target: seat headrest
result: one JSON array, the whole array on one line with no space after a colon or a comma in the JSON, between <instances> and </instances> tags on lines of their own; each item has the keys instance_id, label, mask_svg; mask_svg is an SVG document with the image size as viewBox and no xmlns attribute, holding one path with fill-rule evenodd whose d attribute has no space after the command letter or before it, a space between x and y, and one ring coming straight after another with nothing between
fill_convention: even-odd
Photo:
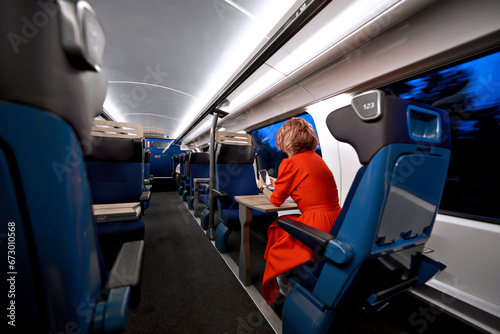
<instances>
[{"instance_id":1,"label":"seat headrest","mask_svg":"<svg viewBox=\"0 0 500 334\"><path fill-rule=\"evenodd\" d=\"M253 164L255 157L255 147L248 145L238 145L222 144L218 144L216 151L216 164Z\"/></svg>"},{"instance_id":2,"label":"seat headrest","mask_svg":"<svg viewBox=\"0 0 500 334\"><path fill-rule=\"evenodd\" d=\"M92 152L84 157L86 161L111 161L134 162L143 162L143 156L144 152L143 147L143 138L124 138L102 137L94 137Z\"/></svg>"},{"instance_id":3,"label":"seat headrest","mask_svg":"<svg viewBox=\"0 0 500 334\"><path fill-rule=\"evenodd\" d=\"M388 145L397 143L414 144L421 146L438 147L449 148L451 141L449 126L442 125L450 122L446 111L420 103L391 96L386 96L380 91L370 91L354 97L351 105L339 109L329 114L326 121L330 131L337 140L351 144L355 149L362 164L367 164L378 151Z\"/></svg>"},{"instance_id":4,"label":"seat headrest","mask_svg":"<svg viewBox=\"0 0 500 334\"><path fill-rule=\"evenodd\" d=\"M72 58L65 50L61 41L61 25L63 12L58 4L63 1L44 1L16 0L16 1L0 1L0 33L4 38L0 38L0 100L27 105L51 112L67 121L71 125L81 141L91 141L90 130L92 119L101 113L106 93L106 79L102 71L78 68ZM74 31L74 36L84 36L80 26L78 31ZM71 6L76 9L76 5L70 2L64 2ZM81 145L84 149L91 145ZM66 12L72 15L72 11Z\"/></svg>"},{"instance_id":5,"label":"seat headrest","mask_svg":"<svg viewBox=\"0 0 500 334\"><path fill-rule=\"evenodd\" d=\"M210 154L207 152L191 152L189 158L190 165L191 164L208 164L210 161Z\"/></svg>"}]
</instances>

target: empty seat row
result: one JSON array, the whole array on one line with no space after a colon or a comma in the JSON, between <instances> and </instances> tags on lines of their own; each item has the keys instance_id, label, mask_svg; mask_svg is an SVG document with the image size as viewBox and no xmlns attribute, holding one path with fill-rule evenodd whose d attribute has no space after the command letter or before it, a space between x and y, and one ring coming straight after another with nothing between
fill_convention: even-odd
<instances>
[{"instance_id":1,"label":"empty seat row","mask_svg":"<svg viewBox=\"0 0 500 334\"><path fill-rule=\"evenodd\" d=\"M144 180L145 152L141 125L129 123L105 121L93 121L93 141L92 152L85 156L85 160L88 178L92 191L94 208L100 240L104 243L117 243L143 239L145 231L144 223L141 218L145 211L151 195L151 190L145 190Z\"/></svg>"},{"instance_id":2,"label":"empty seat row","mask_svg":"<svg viewBox=\"0 0 500 334\"><path fill-rule=\"evenodd\" d=\"M240 226L239 215L239 206L233 197L241 195L257 195L258 193L254 164L257 150L251 143L251 137L247 134L218 131L216 137L217 147L215 153L215 188L210 190L217 203L216 209L220 220L216 223L215 242L217 249L222 253L227 253L227 240L232 230L238 230ZM188 201L188 208L195 211L195 217L199 214L198 202L205 207L200 216L202 229L207 230L209 226L209 195L208 187L210 174L209 170L210 154L206 152L190 152L173 157L174 163L178 161L180 170L179 181L179 193L184 201ZM254 219L262 223L270 223L277 217L277 213L264 213L254 210ZM196 189L194 180L202 178L206 181L199 183Z\"/></svg>"},{"instance_id":3,"label":"empty seat row","mask_svg":"<svg viewBox=\"0 0 500 334\"><path fill-rule=\"evenodd\" d=\"M258 190L254 166L256 152L256 148L250 144L250 139L243 144L231 142L218 142L215 156L216 164L216 189L214 189L214 196L217 200L217 206L220 222L216 228L215 237L216 248L222 253L227 253L227 242L231 231L240 228L239 209L239 205L235 200L234 196L251 195L258 195ZM269 224L275 220L278 214L274 213L265 213L252 209L253 223L265 224ZM224 136L220 139L224 140Z\"/></svg>"}]
</instances>

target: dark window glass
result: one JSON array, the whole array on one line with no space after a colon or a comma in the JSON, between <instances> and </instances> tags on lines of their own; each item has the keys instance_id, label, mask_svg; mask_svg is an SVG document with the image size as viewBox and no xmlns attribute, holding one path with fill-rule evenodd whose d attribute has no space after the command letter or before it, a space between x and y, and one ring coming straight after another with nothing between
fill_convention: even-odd
<instances>
[{"instance_id":1,"label":"dark window glass","mask_svg":"<svg viewBox=\"0 0 500 334\"><path fill-rule=\"evenodd\" d=\"M278 177L278 169L281 161L288 156L276 147L276 134L281 127L286 121L282 121L260 129L255 130L250 133L253 139L255 146L259 148L259 153L257 157L258 163L260 169L267 169L270 176L274 177ZM315 124L310 114L306 113L296 118L303 118L312 125L317 135ZM316 151L321 157L321 149L319 144Z\"/></svg>"},{"instance_id":2,"label":"dark window glass","mask_svg":"<svg viewBox=\"0 0 500 334\"><path fill-rule=\"evenodd\" d=\"M452 152L448 175L440 208L446 213L470 216L487 221L500 222L500 211L497 207L500 203L500 165L497 160L500 144L500 51L480 58L451 67L433 72L414 79L398 83L382 88L386 93L396 95L403 98L431 104L448 111L451 122L452 142Z\"/></svg>"},{"instance_id":3,"label":"dark window glass","mask_svg":"<svg viewBox=\"0 0 500 334\"><path fill-rule=\"evenodd\" d=\"M163 149L167 148L170 141L156 141L156 148L159 149Z\"/></svg>"}]
</instances>

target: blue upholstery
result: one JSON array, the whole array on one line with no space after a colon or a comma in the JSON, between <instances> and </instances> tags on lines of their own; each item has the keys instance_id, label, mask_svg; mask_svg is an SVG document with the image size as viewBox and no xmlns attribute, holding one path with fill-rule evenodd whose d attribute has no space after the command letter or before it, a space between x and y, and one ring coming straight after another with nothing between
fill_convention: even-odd
<instances>
[{"instance_id":1,"label":"blue upholstery","mask_svg":"<svg viewBox=\"0 0 500 334\"><path fill-rule=\"evenodd\" d=\"M150 161L151 157L151 153L149 150L145 150L144 155L144 178L145 182L146 180L150 181L148 183L152 181L152 176L150 172L151 168L151 164Z\"/></svg>"},{"instance_id":2,"label":"blue upholstery","mask_svg":"<svg viewBox=\"0 0 500 334\"><path fill-rule=\"evenodd\" d=\"M122 203L131 202L138 202L143 190L143 179L142 181L143 170L142 163L136 162L131 163L110 161L87 161L86 163L89 182L91 187L94 204Z\"/></svg>"},{"instance_id":3,"label":"blue upholstery","mask_svg":"<svg viewBox=\"0 0 500 334\"><path fill-rule=\"evenodd\" d=\"M234 200L234 196L245 195L257 195L258 193L253 163L255 156L255 148L252 146L248 146L224 144L218 144L216 155L216 190L225 194L224 196L216 196L217 200L220 222L216 229L215 240L216 246L220 253L227 253L227 241L232 229L240 227L238 203ZM269 223L275 220L278 214L274 213L264 213L254 210L252 210L253 216L252 223Z\"/></svg>"},{"instance_id":4,"label":"blue upholstery","mask_svg":"<svg viewBox=\"0 0 500 334\"><path fill-rule=\"evenodd\" d=\"M60 32L70 27L61 27L62 22L75 25L71 31L78 34L82 28L76 16L75 4L68 2L64 13L52 2L44 2L44 8L57 14L45 21L43 29L37 29L37 36L18 46L17 53L8 39L0 39L0 72L0 186L3 195L0 202L1 236L5 236L0 244L3 254L1 263L8 276L0 283L10 306L15 305L15 311L7 309L7 320L12 332L32 332L57 333L68 332L89 333L124 332L128 309L138 303L143 241L123 245L114 270L106 272L96 233L96 225L93 219L91 196L82 153L90 153L90 128L92 119L101 112L106 92L106 80L103 73L77 67L81 60L77 53L66 53L61 44ZM13 2L0 2L0 34L6 36L9 32L21 32L24 24L19 17L32 17L40 12L40 4L32 1L21 0ZM85 15L93 15L89 7ZM60 19L63 14L70 17ZM10 289L14 294L8 296Z\"/></svg>"},{"instance_id":5,"label":"blue upholstery","mask_svg":"<svg viewBox=\"0 0 500 334\"><path fill-rule=\"evenodd\" d=\"M449 121L446 112L433 108L393 97L385 97L382 101L382 116L379 120L366 122L358 118L351 106L334 111L327 117L327 124L333 136L354 146L363 165L355 178L340 214L329 236L322 235L312 236L310 230L304 231L293 221L288 220L280 221L278 225L306 244L316 245L317 260L294 269L288 275L294 287L286 300L283 311L283 333L327 333L334 322L337 311L358 305L367 312L373 312L383 308L391 297L413 286L422 284L446 266L423 255L421 250L430 235L441 197L446 177L450 153ZM424 123L417 126L429 127L424 131L414 130L413 122Z\"/></svg>"},{"instance_id":6,"label":"blue upholstery","mask_svg":"<svg viewBox=\"0 0 500 334\"><path fill-rule=\"evenodd\" d=\"M188 194L188 208L193 211L193 207L194 197L193 199L194 191L194 179L199 178L209 178L209 161L210 157L208 152L191 152L189 156L190 186L190 190Z\"/></svg>"},{"instance_id":7,"label":"blue upholstery","mask_svg":"<svg viewBox=\"0 0 500 334\"><path fill-rule=\"evenodd\" d=\"M141 202L141 196L144 190L143 144L142 139L128 138L97 137L91 154L85 157L88 178L92 194L93 204L105 204ZM141 218L131 220L101 223L97 225L99 238L102 244L107 243L118 243L144 239L145 225ZM141 206L143 214L145 209L143 201Z\"/></svg>"},{"instance_id":8,"label":"blue upholstery","mask_svg":"<svg viewBox=\"0 0 500 334\"><path fill-rule=\"evenodd\" d=\"M188 174L186 160L187 162L187 156L189 156L185 153L184 153L179 156L180 171L180 185L178 191L180 197L183 193L186 188L188 180Z\"/></svg>"},{"instance_id":9,"label":"blue upholstery","mask_svg":"<svg viewBox=\"0 0 500 334\"><path fill-rule=\"evenodd\" d=\"M204 231L208 230L209 224L209 196L208 192L199 195L199 202L203 204L205 207L202 212L200 217L201 221L201 226Z\"/></svg>"},{"instance_id":10,"label":"blue upholstery","mask_svg":"<svg viewBox=\"0 0 500 334\"><path fill-rule=\"evenodd\" d=\"M144 161L144 186L143 190L148 191L152 190L151 189L151 183L153 180L153 176L150 172L151 168L150 158L151 160L151 153L149 150L145 150ZM150 201L148 201L150 200L144 201L144 212L149 207Z\"/></svg>"},{"instance_id":11,"label":"blue upholstery","mask_svg":"<svg viewBox=\"0 0 500 334\"><path fill-rule=\"evenodd\" d=\"M172 168L173 172L172 171L173 177L174 177L178 188L180 187L180 173L177 172L177 167L180 163L180 154L179 154L172 156L173 170Z\"/></svg>"},{"instance_id":12,"label":"blue upholstery","mask_svg":"<svg viewBox=\"0 0 500 334\"><path fill-rule=\"evenodd\" d=\"M59 118L37 109L15 105L0 103L0 116L2 120L0 125L2 161L2 190L6 189L6 200L0 201L2 216L2 220L15 223L16 261L12 271L18 271L16 286L16 324L22 326L24 321L34 321L41 325L64 329L65 319L69 319L71 314L77 319L76 306L91 297L97 295L102 287L103 272L98 257L94 226L92 216L89 190L85 178L85 165L81 163L70 166L65 162L68 152L65 148L67 144L76 157L82 159L78 140L65 122ZM48 315L37 305L47 305L48 310L63 310L47 325ZM40 291L51 291L55 294L45 301ZM76 293L66 296L59 286ZM20 137L16 133L21 126L25 129ZM78 244L73 238L77 235L82 237ZM88 332L88 324L84 324L83 331ZM57 288L52 280L57 277ZM86 278L82 280L74 280L75 277ZM54 135L45 136L46 131ZM68 204L68 198L73 199ZM60 264L70 264L66 267Z\"/></svg>"},{"instance_id":13,"label":"blue upholstery","mask_svg":"<svg viewBox=\"0 0 500 334\"><path fill-rule=\"evenodd\" d=\"M38 109L0 102L0 118L5 121L0 123L0 183L5 195L0 203L1 219L14 224L16 260L12 271L16 271L16 328L35 326L42 332L63 332L70 320L83 332L91 332L92 311L96 309L99 296L109 293L106 283L108 276L103 264L92 214L90 190L85 175L85 164L81 163L82 152L77 138L66 122L53 115ZM132 290L131 286L113 290L123 311L115 317L117 328L124 328ZM113 307L112 302L101 301L98 308ZM16 124L27 130L19 137ZM3 224L3 232L7 233L7 224ZM7 269L7 256L2 263ZM68 152L75 154L68 159ZM80 312L83 304L85 312Z\"/></svg>"}]
</instances>

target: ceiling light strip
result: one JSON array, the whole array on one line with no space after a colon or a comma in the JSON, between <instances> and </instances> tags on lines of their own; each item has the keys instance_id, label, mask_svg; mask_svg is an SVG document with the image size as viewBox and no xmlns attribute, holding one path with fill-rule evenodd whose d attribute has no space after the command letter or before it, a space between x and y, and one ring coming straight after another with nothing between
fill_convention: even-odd
<instances>
[{"instance_id":1,"label":"ceiling light strip","mask_svg":"<svg viewBox=\"0 0 500 334\"><path fill-rule=\"evenodd\" d=\"M200 99L196 97L182 91L171 88L168 87L155 84L141 82L129 81L108 81L108 84L130 84L148 86L159 88L172 91L188 96L197 100L199 100Z\"/></svg>"},{"instance_id":2,"label":"ceiling light strip","mask_svg":"<svg viewBox=\"0 0 500 334\"><path fill-rule=\"evenodd\" d=\"M307 0L288 20L280 29L264 46L228 85L220 95L191 123L175 141L176 143L180 141L190 133L205 117L211 113L239 86L247 79L291 38L304 26L311 20L325 7L332 1L330 0Z\"/></svg>"}]
</instances>

